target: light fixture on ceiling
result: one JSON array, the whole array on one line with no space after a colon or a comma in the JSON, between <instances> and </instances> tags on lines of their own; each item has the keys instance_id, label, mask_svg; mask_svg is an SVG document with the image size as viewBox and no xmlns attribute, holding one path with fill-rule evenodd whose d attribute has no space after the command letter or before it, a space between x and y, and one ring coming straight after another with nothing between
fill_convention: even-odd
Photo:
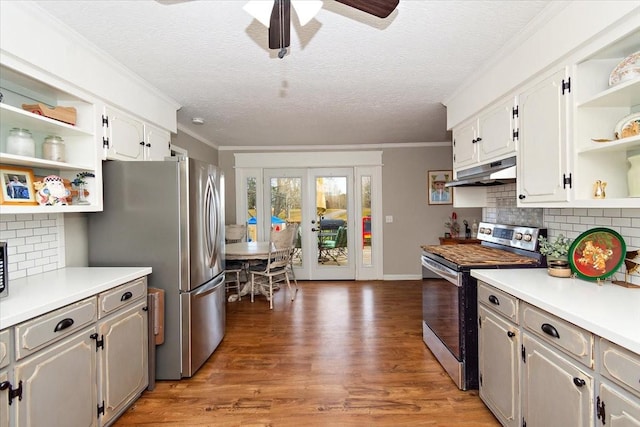
<instances>
[{"instance_id":1,"label":"light fixture on ceiling","mask_svg":"<svg viewBox=\"0 0 640 427\"><path fill-rule=\"evenodd\" d=\"M298 17L301 26L306 25L318 12L322 8L323 2L320 0L250 0L244 5L243 9L253 17L264 25L269 29L269 49L279 49L278 56L281 60L286 55L289 44L290 28L290 5L292 5Z\"/></svg>"},{"instance_id":2,"label":"light fixture on ceiling","mask_svg":"<svg viewBox=\"0 0 640 427\"><path fill-rule=\"evenodd\" d=\"M192 123L198 125L203 125L205 121L204 120L204 119L199 117L195 117L193 118L192 119Z\"/></svg>"}]
</instances>

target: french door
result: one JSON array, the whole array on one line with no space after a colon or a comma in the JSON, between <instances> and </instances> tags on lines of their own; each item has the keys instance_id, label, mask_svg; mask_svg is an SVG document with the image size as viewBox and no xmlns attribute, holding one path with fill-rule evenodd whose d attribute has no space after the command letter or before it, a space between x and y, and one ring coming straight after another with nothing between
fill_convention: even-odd
<instances>
[{"instance_id":1,"label":"french door","mask_svg":"<svg viewBox=\"0 0 640 427\"><path fill-rule=\"evenodd\" d=\"M294 267L297 279L330 280L334 279L349 280L355 279L355 248L354 239L356 226L355 213L353 168L310 168L308 169L264 169L263 220L264 227L263 236L268 236L271 230L278 230L292 223L298 223L300 232L294 255Z\"/></svg>"},{"instance_id":2,"label":"french door","mask_svg":"<svg viewBox=\"0 0 640 427\"><path fill-rule=\"evenodd\" d=\"M293 222L300 225L300 237L297 242L294 267L297 279L318 280L383 280L382 195L382 151L332 152L322 152L235 153L235 199L236 205L235 222L248 224L248 240L261 241L268 240L272 229L282 228Z\"/></svg>"}]
</instances>

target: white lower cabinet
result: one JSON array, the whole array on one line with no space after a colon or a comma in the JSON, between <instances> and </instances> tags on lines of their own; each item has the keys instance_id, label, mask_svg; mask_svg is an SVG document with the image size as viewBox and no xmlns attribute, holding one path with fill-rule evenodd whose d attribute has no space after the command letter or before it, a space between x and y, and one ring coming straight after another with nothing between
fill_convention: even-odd
<instances>
[{"instance_id":1,"label":"white lower cabinet","mask_svg":"<svg viewBox=\"0 0 640 427\"><path fill-rule=\"evenodd\" d=\"M640 355L598 336L591 332L483 282L478 280L479 349L480 397L503 426L548 427L640 427Z\"/></svg>"},{"instance_id":2,"label":"white lower cabinet","mask_svg":"<svg viewBox=\"0 0 640 427\"><path fill-rule=\"evenodd\" d=\"M522 367L522 415L527 427L581 427L593 425L593 401L594 375L551 346L542 343L525 333L523 337L523 343L525 350L525 358Z\"/></svg>"},{"instance_id":3,"label":"white lower cabinet","mask_svg":"<svg viewBox=\"0 0 640 427\"><path fill-rule=\"evenodd\" d=\"M142 392L148 386L148 322L146 292L147 279L143 277L9 328L0 332L0 343L6 341L2 339L14 335L16 348L0 345L0 349L9 347L8 365L0 371L0 427L80 427L93 426L100 427L110 425Z\"/></svg>"},{"instance_id":4,"label":"white lower cabinet","mask_svg":"<svg viewBox=\"0 0 640 427\"><path fill-rule=\"evenodd\" d=\"M504 426L520 426L519 381L520 342L518 329L514 324L503 319L488 309L480 305L478 309L479 315L479 391L480 397Z\"/></svg>"},{"instance_id":5,"label":"white lower cabinet","mask_svg":"<svg viewBox=\"0 0 640 427\"><path fill-rule=\"evenodd\" d=\"M128 406L148 385L148 379L147 322L146 299L142 299L131 308L121 310L114 315L108 317L98 323L98 335L102 341L102 351L98 352L100 371L100 405L105 410L101 417L101 425L105 425L125 410Z\"/></svg>"},{"instance_id":6,"label":"white lower cabinet","mask_svg":"<svg viewBox=\"0 0 640 427\"><path fill-rule=\"evenodd\" d=\"M600 383L598 388L597 407L597 425L616 427L640 427L640 404L637 398L635 399L614 386L604 383Z\"/></svg>"},{"instance_id":7,"label":"white lower cabinet","mask_svg":"<svg viewBox=\"0 0 640 427\"><path fill-rule=\"evenodd\" d=\"M93 336L97 330L93 327L79 332L64 340L16 363L13 370L15 383L12 389L21 389L21 398L13 400L15 420L15 426L58 426L63 427L98 426L97 407L97 393L96 348Z\"/></svg>"},{"instance_id":8,"label":"white lower cabinet","mask_svg":"<svg viewBox=\"0 0 640 427\"><path fill-rule=\"evenodd\" d=\"M0 370L0 427L9 427L9 413L10 409L9 404L9 390L10 384L8 376L8 372L5 370Z\"/></svg>"}]
</instances>

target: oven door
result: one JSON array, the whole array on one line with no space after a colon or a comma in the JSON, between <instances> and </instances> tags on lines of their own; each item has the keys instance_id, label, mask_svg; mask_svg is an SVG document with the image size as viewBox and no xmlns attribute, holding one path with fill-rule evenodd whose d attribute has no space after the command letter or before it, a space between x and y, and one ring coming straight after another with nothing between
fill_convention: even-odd
<instances>
[{"instance_id":1,"label":"oven door","mask_svg":"<svg viewBox=\"0 0 640 427\"><path fill-rule=\"evenodd\" d=\"M451 269L423 255L422 260L423 275L423 301L423 340L460 389L466 389L464 358L461 346L461 320L460 311L463 306L463 273ZM434 274L428 274L427 270L435 274L438 278L429 278Z\"/></svg>"}]
</instances>

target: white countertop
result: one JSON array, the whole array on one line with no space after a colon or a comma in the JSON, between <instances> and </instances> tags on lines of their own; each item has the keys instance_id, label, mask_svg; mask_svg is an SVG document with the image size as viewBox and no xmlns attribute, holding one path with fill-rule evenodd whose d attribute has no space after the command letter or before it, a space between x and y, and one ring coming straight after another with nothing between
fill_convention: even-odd
<instances>
[{"instance_id":1,"label":"white countertop","mask_svg":"<svg viewBox=\"0 0 640 427\"><path fill-rule=\"evenodd\" d=\"M471 275L516 297L553 314L640 355L640 288L626 288L609 283L600 286L596 283L576 278L557 278L549 276L546 269L484 269L471 271Z\"/></svg>"},{"instance_id":2,"label":"white countertop","mask_svg":"<svg viewBox=\"0 0 640 427\"><path fill-rule=\"evenodd\" d=\"M149 267L79 267L77 268L63 268L44 273L9 281L9 295L5 298L0 299L0 330L94 295L130 281L150 274L153 270Z\"/></svg>"}]
</instances>

